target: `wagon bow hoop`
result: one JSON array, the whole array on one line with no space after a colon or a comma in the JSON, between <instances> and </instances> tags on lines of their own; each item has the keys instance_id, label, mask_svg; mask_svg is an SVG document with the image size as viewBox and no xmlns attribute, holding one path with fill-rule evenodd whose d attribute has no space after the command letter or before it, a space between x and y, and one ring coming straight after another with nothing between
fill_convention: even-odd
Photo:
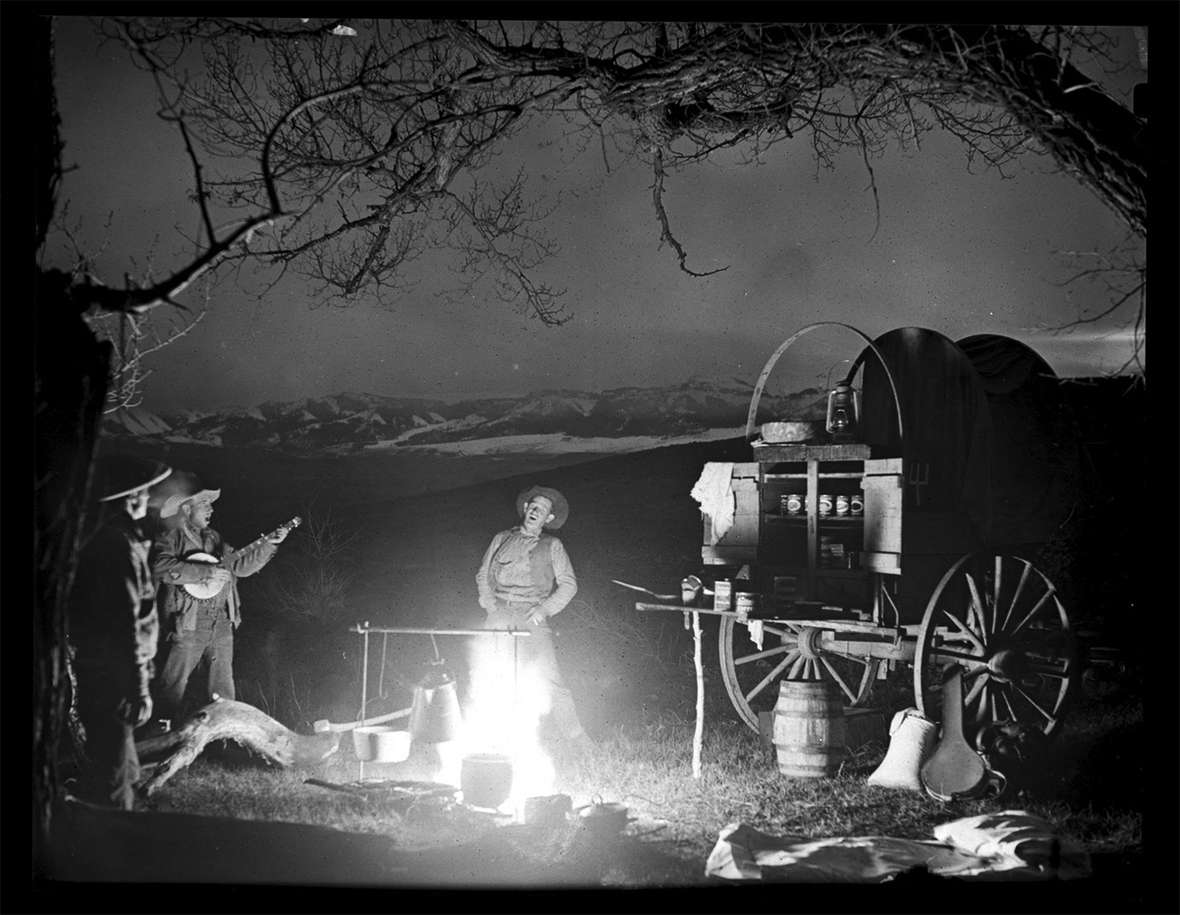
<instances>
[{"instance_id":1,"label":"wagon bow hoop","mask_svg":"<svg viewBox=\"0 0 1180 915\"><path fill-rule=\"evenodd\" d=\"M753 441L758 405L769 376L780 357L797 339L820 327L842 327L854 333L863 339L879 361L886 375L893 397L898 428L899 444L905 439L899 398L892 374L882 355L870 338L860 330L850 325L839 322L817 322L805 326L780 344L764 365L753 392L746 423L745 436L746 441Z\"/></svg>"}]
</instances>

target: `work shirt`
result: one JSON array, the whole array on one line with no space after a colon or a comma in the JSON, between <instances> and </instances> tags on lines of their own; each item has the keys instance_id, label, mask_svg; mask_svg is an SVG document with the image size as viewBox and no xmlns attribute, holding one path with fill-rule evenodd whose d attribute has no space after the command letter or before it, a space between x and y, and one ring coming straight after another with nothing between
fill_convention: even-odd
<instances>
[{"instance_id":1,"label":"work shirt","mask_svg":"<svg viewBox=\"0 0 1180 915\"><path fill-rule=\"evenodd\" d=\"M563 610L577 592L577 581L572 565L560 540L549 534L530 535L518 527L496 533L485 553L476 579L480 606L490 613L512 604L532 605L551 617Z\"/></svg>"},{"instance_id":2,"label":"work shirt","mask_svg":"<svg viewBox=\"0 0 1180 915\"><path fill-rule=\"evenodd\" d=\"M239 625L241 620L237 578L252 575L261 569L275 554L278 547L266 540L257 541L244 550L235 550L221 538L220 534L209 528L198 532L183 524L157 538L153 546L151 558L152 573L159 587L159 611L164 634L196 630L199 610L224 609L234 627ZM205 552L219 558L221 566L229 570L234 577L213 597L202 600L188 593L182 585L206 583L211 576L213 565L205 562L186 560L193 552Z\"/></svg>"}]
</instances>

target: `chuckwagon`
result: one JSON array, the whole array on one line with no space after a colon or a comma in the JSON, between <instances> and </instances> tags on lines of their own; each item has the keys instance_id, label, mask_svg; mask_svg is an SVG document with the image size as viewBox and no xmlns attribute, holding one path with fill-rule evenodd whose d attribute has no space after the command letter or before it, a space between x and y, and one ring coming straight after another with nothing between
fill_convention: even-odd
<instances>
[{"instance_id":1,"label":"chuckwagon","mask_svg":"<svg viewBox=\"0 0 1180 915\"><path fill-rule=\"evenodd\" d=\"M709 467L723 476L721 510L703 513L702 571L706 592L734 590L728 605L716 606L704 596L692 608L719 616L719 668L734 709L756 731L759 713L772 711L783 679L831 680L849 708L866 706L875 683L912 664L913 703L928 717L938 717L941 685L949 664L963 668L964 721L971 732L993 723L1014 723L1050 734L1059 728L1081 671L1076 633L1057 588L1035 560L1074 505L1080 478L1080 449L1054 373L1041 357L1022 342L989 333L954 341L935 331L913 327L894 329L873 339L850 325L826 322L805 326L782 343L768 359L753 392L745 429L752 460ZM860 337L849 373L830 395L826 422L757 423L759 401L772 369L795 340L822 327ZM668 605L638 604L638 609L671 609Z\"/></svg>"}]
</instances>

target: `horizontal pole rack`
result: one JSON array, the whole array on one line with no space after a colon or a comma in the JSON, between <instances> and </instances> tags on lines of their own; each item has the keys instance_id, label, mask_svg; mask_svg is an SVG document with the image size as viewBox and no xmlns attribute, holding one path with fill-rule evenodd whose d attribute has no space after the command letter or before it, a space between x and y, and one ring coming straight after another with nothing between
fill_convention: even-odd
<instances>
[{"instance_id":1,"label":"horizontal pole rack","mask_svg":"<svg viewBox=\"0 0 1180 915\"><path fill-rule=\"evenodd\" d=\"M503 635L514 637L527 637L532 635L530 631L514 629L467 629L416 627L375 627L364 624L355 624L349 631L364 634L376 633L381 634L404 634L470 636Z\"/></svg>"}]
</instances>

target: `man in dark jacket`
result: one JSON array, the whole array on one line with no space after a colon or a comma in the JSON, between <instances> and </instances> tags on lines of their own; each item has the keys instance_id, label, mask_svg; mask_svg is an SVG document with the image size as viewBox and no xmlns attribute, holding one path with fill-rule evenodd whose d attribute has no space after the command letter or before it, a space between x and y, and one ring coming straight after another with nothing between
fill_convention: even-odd
<instances>
[{"instance_id":1,"label":"man in dark jacket","mask_svg":"<svg viewBox=\"0 0 1180 915\"><path fill-rule=\"evenodd\" d=\"M69 605L68 628L77 688L75 699L78 716L85 731L85 767L78 780L74 794L85 801L132 810L135 784L140 774L133 729L150 719L152 708L149 686L157 644L158 624L154 588L148 563L148 542L139 526L147 511L149 487L165 479L172 471L162 463L129 457L111 457L98 459L93 487L101 513L99 527L82 547Z\"/></svg>"},{"instance_id":2,"label":"man in dark jacket","mask_svg":"<svg viewBox=\"0 0 1180 915\"><path fill-rule=\"evenodd\" d=\"M161 506L161 519L179 517L179 524L159 536L153 545L151 557L152 572L158 585L162 636L168 650L156 686L156 706L161 723L178 721L182 715L184 697L192 673L203 660L209 667L204 699L211 702L214 695L231 700L236 696L233 677L234 633L241 620L237 578L252 575L267 565L288 532L282 528L239 551L234 549L209 525L213 514L212 504L221 493L195 485L191 494L180 493L169 497ZM184 586L198 586L210 596L197 597Z\"/></svg>"}]
</instances>

